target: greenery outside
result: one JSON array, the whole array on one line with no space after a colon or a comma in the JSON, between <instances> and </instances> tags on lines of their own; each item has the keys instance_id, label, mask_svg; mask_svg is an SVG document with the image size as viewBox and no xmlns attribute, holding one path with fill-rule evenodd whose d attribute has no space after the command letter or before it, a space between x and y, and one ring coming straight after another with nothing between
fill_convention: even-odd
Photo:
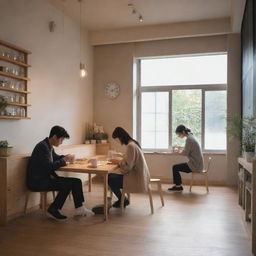
<instances>
[{"instance_id":1,"label":"greenery outside","mask_svg":"<svg viewBox=\"0 0 256 256\"><path fill-rule=\"evenodd\" d=\"M200 145L201 142L201 131L202 109L202 99L201 90L193 89L195 90L173 90L172 93L172 146L184 146L184 139L178 138L175 132L177 126L182 124L189 128L192 132L196 138Z\"/></svg>"}]
</instances>

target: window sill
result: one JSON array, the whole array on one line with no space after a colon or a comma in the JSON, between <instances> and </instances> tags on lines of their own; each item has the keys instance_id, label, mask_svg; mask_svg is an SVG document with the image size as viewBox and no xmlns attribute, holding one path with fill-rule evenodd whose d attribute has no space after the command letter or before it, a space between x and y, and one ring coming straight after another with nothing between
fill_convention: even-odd
<instances>
[{"instance_id":1,"label":"window sill","mask_svg":"<svg viewBox=\"0 0 256 256\"><path fill-rule=\"evenodd\" d=\"M156 152L144 151L144 154L149 155L169 155L180 156L184 156L180 154L181 153L173 152ZM226 152L203 152L203 155L226 155Z\"/></svg>"}]
</instances>

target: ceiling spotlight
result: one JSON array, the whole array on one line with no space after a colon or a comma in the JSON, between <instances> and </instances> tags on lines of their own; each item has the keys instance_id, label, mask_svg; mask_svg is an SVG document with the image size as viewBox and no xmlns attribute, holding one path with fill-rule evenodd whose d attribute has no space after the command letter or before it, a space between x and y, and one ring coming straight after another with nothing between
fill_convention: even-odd
<instances>
[{"instance_id":1,"label":"ceiling spotlight","mask_svg":"<svg viewBox=\"0 0 256 256\"><path fill-rule=\"evenodd\" d=\"M138 16L137 15L139 22L143 22L143 18L141 14L138 12L133 3L129 3L128 6L129 7L131 8L131 13L133 14L137 14Z\"/></svg>"}]
</instances>

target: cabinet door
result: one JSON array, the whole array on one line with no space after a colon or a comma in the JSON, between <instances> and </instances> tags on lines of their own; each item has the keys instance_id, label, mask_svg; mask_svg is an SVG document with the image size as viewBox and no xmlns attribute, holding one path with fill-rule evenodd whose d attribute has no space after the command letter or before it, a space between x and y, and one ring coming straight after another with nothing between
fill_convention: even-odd
<instances>
[{"instance_id":1,"label":"cabinet door","mask_svg":"<svg viewBox=\"0 0 256 256\"><path fill-rule=\"evenodd\" d=\"M26 174L27 168L28 158L12 158L10 157L7 161L7 217L16 216L22 213L23 213L25 202L25 198L27 190L26 183Z\"/></svg>"}]
</instances>

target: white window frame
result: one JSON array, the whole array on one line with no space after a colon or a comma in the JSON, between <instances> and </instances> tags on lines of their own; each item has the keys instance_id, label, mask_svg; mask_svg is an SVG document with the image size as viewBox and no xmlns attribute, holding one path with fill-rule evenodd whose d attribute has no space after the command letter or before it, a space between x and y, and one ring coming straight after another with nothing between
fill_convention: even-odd
<instances>
[{"instance_id":1,"label":"white window frame","mask_svg":"<svg viewBox=\"0 0 256 256\"><path fill-rule=\"evenodd\" d=\"M202 94L202 100L201 109L202 113L201 132L201 147L203 152L214 152L225 153L227 150L220 150L212 149L214 150L205 149L205 143L204 139L205 135L205 91L227 91L227 84L211 84L189 85L182 85L146 86L141 86L141 60L150 58L135 58L136 68L136 97L137 105L136 103L137 110L137 114L136 123L137 121L136 129L137 139L141 145L141 115L142 107L141 96L143 92L169 92L169 117L168 115L169 123L169 145L168 149L161 149L151 148L143 149L143 151L148 152L164 152L172 150L172 90L187 90L200 89ZM217 53L220 54L228 54L226 53Z\"/></svg>"}]
</instances>

